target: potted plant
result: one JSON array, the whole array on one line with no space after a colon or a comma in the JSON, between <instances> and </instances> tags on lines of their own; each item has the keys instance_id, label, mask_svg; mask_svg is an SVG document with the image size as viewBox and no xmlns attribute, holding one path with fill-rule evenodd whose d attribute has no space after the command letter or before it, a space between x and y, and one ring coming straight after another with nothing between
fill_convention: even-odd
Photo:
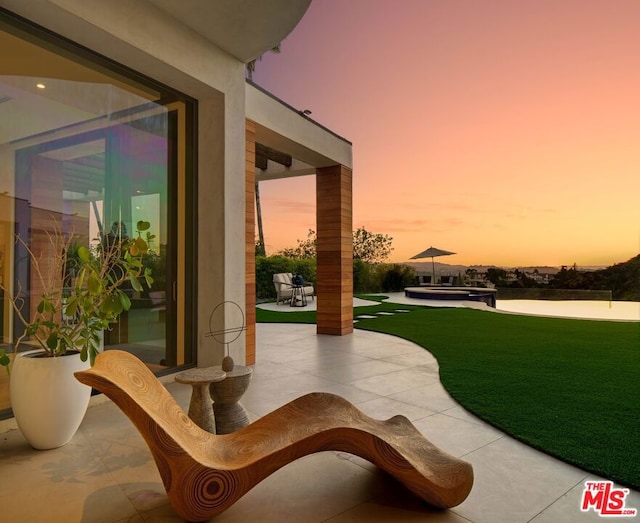
<instances>
[{"instance_id":1,"label":"potted plant","mask_svg":"<svg viewBox=\"0 0 640 523\"><path fill-rule=\"evenodd\" d=\"M133 238L125 237L119 224L92 249L78 243L75 234L63 234L58 225L53 227L53 232L45 232L48 239L48 255L37 253L22 237L16 236L16 242L24 248L31 263L32 285L35 279L38 287L37 305L28 307L22 287L7 293L16 315L25 328L18 339L13 360L4 352L0 352L0 364L10 368L10 391L12 408L19 428L33 448L53 448L66 444L79 427L89 402L90 388L78 383L72 372L88 368L99 352L103 331L109 329L123 311L129 310L131 303L124 286L141 293L144 285L150 287L153 281L150 269L144 267L142 261L154 236L148 232L151 224L141 220L137 224L137 235ZM25 345L34 350L18 352Z\"/></svg>"}]
</instances>

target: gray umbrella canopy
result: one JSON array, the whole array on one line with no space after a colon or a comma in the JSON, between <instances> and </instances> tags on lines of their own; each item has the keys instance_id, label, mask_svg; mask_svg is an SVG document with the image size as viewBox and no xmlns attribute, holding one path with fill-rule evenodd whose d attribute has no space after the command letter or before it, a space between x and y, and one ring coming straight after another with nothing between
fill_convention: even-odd
<instances>
[{"instance_id":1,"label":"gray umbrella canopy","mask_svg":"<svg viewBox=\"0 0 640 523\"><path fill-rule=\"evenodd\" d=\"M439 256L452 255L457 253L448 251L431 246L431 247L420 253L415 255L410 259L432 258L432 282L435 283L435 267L434 258Z\"/></svg>"}]
</instances>

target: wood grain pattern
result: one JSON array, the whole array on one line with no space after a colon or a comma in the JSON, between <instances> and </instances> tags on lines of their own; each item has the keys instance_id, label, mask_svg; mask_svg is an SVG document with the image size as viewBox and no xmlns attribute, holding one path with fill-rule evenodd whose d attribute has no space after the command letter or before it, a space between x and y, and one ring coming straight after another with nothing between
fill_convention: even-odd
<instances>
[{"instance_id":1,"label":"wood grain pattern","mask_svg":"<svg viewBox=\"0 0 640 523\"><path fill-rule=\"evenodd\" d=\"M344 166L337 165L316 169L316 216L317 238L317 334L345 335L353 332L353 253L352 218L352 171Z\"/></svg>"},{"instance_id":2,"label":"wood grain pattern","mask_svg":"<svg viewBox=\"0 0 640 523\"><path fill-rule=\"evenodd\" d=\"M246 148L245 153L245 308L246 321L245 340L245 365L253 365L256 360L256 326L255 307L256 303L255 256L255 238L256 234L255 227L256 216L255 207L255 189L256 123L246 118L245 139Z\"/></svg>"},{"instance_id":3,"label":"wood grain pattern","mask_svg":"<svg viewBox=\"0 0 640 523\"><path fill-rule=\"evenodd\" d=\"M444 452L433 445L403 416L396 416L384 421L373 420L341 397L326 393L313 393L300 397L236 432L226 435L211 435L193 423L163 386L139 359L126 352L111 350L99 355L93 368L76 374L78 380L103 392L117 404L136 426L148 444L163 480L169 499L177 513L187 521L205 521L224 511L260 481L290 462L308 454L328 450L348 452L368 460L395 477L413 492L433 506L444 508L456 506L466 498L473 484L473 471L471 465Z\"/></svg>"}]
</instances>

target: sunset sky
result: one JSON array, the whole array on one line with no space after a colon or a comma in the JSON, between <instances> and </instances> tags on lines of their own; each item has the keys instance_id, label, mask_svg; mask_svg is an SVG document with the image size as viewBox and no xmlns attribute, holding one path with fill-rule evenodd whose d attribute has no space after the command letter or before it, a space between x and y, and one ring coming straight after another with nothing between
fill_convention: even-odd
<instances>
[{"instance_id":1,"label":"sunset sky","mask_svg":"<svg viewBox=\"0 0 640 523\"><path fill-rule=\"evenodd\" d=\"M402 262L431 245L459 253L439 260L451 264L517 265L607 265L628 260L640 251L640 2L636 0L484 0L314 0L299 26L283 41L281 54L267 53L257 65L254 81L297 109L311 109L313 119L354 143L354 228L361 227L393 237L392 261ZM293 245L315 227L315 178L311 176L262 183L260 187L268 255Z\"/></svg>"}]
</instances>

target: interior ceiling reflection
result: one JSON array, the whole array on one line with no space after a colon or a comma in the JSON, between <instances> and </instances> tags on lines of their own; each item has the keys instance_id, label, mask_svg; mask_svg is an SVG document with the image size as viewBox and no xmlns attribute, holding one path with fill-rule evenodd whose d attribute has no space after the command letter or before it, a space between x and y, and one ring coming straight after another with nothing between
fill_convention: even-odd
<instances>
[{"instance_id":1,"label":"interior ceiling reflection","mask_svg":"<svg viewBox=\"0 0 640 523\"><path fill-rule=\"evenodd\" d=\"M109 120L121 118L127 111L139 113L141 108L148 108L151 102L158 100L160 96L158 92L124 81L112 73L106 74L97 67L89 67L0 29L0 121L12 123L0 126L0 143L10 143L58 130L80 125L96 120Z\"/></svg>"}]
</instances>

